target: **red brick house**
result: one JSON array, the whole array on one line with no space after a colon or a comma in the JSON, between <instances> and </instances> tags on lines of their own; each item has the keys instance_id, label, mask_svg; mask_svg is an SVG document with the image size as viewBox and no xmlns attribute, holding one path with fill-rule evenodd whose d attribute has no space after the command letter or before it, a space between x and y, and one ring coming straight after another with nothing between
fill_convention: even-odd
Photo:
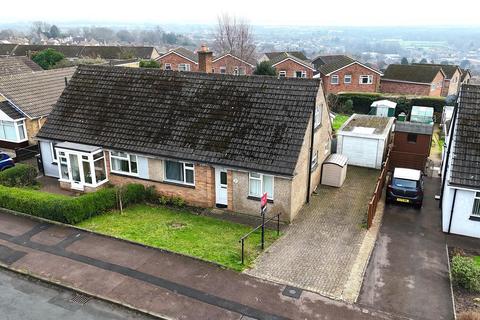
<instances>
[{"instance_id":1,"label":"red brick house","mask_svg":"<svg viewBox=\"0 0 480 320\"><path fill-rule=\"evenodd\" d=\"M176 48L171 50L155 59L157 62L161 63L163 70L188 71L198 71L198 56L193 52L185 48L181 47Z\"/></svg>"},{"instance_id":2,"label":"red brick house","mask_svg":"<svg viewBox=\"0 0 480 320\"><path fill-rule=\"evenodd\" d=\"M416 65L437 66L442 68L443 72L445 73L445 77L441 94L444 97L452 95L457 95L460 87L462 75L462 71L458 65L453 65L431 64L413 64Z\"/></svg>"},{"instance_id":3,"label":"red brick house","mask_svg":"<svg viewBox=\"0 0 480 320\"><path fill-rule=\"evenodd\" d=\"M269 53L265 53L259 61L269 61L276 70L279 77L308 78L313 78L314 73L315 69L311 63L302 52L271 52Z\"/></svg>"},{"instance_id":4,"label":"red brick house","mask_svg":"<svg viewBox=\"0 0 480 320\"><path fill-rule=\"evenodd\" d=\"M325 93L354 92L377 92L379 87L380 82L381 72L347 56L343 55L331 55L329 56L320 56L314 59L312 62L316 69L320 72L318 77L321 77L323 84Z\"/></svg>"},{"instance_id":5,"label":"red brick house","mask_svg":"<svg viewBox=\"0 0 480 320\"><path fill-rule=\"evenodd\" d=\"M214 57L212 61L213 73L227 74L238 75L252 75L255 67L253 64L241 59L233 54L228 53L218 56L220 57Z\"/></svg>"},{"instance_id":6,"label":"red brick house","mask_svg":"<svg viewBox=\"0 0 480 320\"><path fill-rule=\"evenodd\" d=\"M387 68L381 79L380 86L380 91L383 93L387 93L424 96L441 96L443 88L443 84L445 79L445 74L441 67L434 65L413 65L391 64Z\"/></svg>"}]
</instances>

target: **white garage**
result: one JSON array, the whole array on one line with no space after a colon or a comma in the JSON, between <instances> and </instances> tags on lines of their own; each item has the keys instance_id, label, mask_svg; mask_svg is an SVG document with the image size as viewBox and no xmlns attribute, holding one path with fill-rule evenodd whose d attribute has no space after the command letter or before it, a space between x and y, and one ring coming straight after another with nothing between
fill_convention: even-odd
<instances>
[{"instance_id":1,"label":"white garage","mask_svg":"<svg viewBox=\"0 0 480 320\"><path fill-rule=\"evenodd\" d=\"M351 116L337 132L337 153L345 155L348 159L348 164L357 166L380 169L385 158L389 141L390 135L395 118L391 117L384 117L355 114Z\"/></svg>"}]
</instances>

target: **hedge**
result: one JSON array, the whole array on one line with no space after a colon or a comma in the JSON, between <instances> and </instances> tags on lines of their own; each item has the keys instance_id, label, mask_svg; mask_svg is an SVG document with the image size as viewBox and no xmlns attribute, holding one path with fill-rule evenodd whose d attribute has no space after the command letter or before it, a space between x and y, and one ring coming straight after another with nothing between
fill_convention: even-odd
<instances>
[{"instance_id":1,"label":"hedge","mask_svg":"<svg viewBox=\"0 0 480 320\"><path fill-rule=\"evenodd\" d=\"M480 292L480 268L471 257L457 256L453 256L452 261L451 267L452 279L454 284L472 292Z\"/></svg>"},{"instance_id":2,"label":"hedge","mask_svg":"<svg viewBox=\"0 0 480 320\"><path fill-rule=\"evenodd\" d=\"M446 99L443 97L419 97L397 96L383 95L379 93L342 93L337 95L333 94L328 95L329 106L333 112L346 113L344 111L350 109L344 107L349 104L347 101L352 101L353 105L353 113L368 114L370 111L370 106L374 101L386 99L397 103L396 112L396 116L402 112L410 114L412 106L422 106L433 107L435 113L442 113L443 108L446 104Z\"/></svg>"},{"instance_id":3,"label":"hedge","mask_svg":"<svg viewBox=\"0 0 480 320\"><path fill-rule=\"evenodd\" d=\"M76 197L71 197L43 192L35 190L10 187L0 186L0 207L9 209L44 218L64 223L75 224L94 216L116 208L117 206L117 195L121 193L122 204L124 207L134 203L144 202L146 195L145 187L140 184L129 184L122 187L110 187Z\"/></svg>"},{"instance_id":4,"label":"hedge","mask_svg":"<svg viewBox=\"0 0 480 320\"><path fill-rule=\"evenodd\" d=\"M38 173L36 168L32 166L20 163L13 167L0 172L0 185L11 187L20 187L31 186L36 184L36 178Z\"/></svg>"}]
</instances>

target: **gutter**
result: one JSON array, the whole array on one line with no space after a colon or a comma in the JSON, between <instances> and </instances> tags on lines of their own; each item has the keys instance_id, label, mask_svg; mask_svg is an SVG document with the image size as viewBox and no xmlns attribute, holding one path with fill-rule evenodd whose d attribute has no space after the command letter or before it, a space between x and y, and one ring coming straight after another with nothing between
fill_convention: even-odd
<instances>
[{"instance_id":1,"label":"gutter","mask_svg":"<svg viewBox=\"0 0 480 320\"><path fill-rule=\"evenodd\" d=\"M313 150L314 145L315 127L315 110L316 106L314 105L312 112L311 136L310 143L309 158L309 162L307 166L308 168L307 188L306 203L310 203L311 183L312 168Z\"/></svg>"}]
</instances>

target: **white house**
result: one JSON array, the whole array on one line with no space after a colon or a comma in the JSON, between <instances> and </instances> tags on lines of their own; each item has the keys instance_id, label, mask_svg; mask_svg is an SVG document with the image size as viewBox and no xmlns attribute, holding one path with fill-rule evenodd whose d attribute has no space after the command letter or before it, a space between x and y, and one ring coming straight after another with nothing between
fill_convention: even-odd
<instances>
[{"instance_id":1,"label":"white house","mask_svg":"<svg viewBox=\"0 0 480 320\"><path fill-rule=\"evenodd\" d=\"M442 228L444 232L480 238L480 86L474 85L462 85L457 108L453 115L444 163L443 162L441 199L442 217Z\"/></svg>"}]
</instances>

